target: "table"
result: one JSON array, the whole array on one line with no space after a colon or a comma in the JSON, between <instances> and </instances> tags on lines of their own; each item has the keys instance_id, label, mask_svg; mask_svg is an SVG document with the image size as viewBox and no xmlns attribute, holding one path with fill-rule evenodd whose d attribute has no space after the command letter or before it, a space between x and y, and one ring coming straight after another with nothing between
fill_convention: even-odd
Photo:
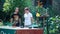
<instances>
[{"instance_id":1,"label":"table","mask_svg":"<svg viewBox=\"0 0 60 34\"><path fill-rule=\"evenodd\" d=\"M43 34L43 30L39 29L26 29L24 30L18 30L17 29L16 34Z\"/></svg>"},{"instance_id":2,"label":"table","mask_svg":"<svg viewBox=\"0 0 60 34\"><path fill-rule=\"evenodd\" d=\"M5 26L0 26L0 33L5 34L43 34L43 29L41 28L23 28L17 27Z\"/></svg>"}]
</instances>

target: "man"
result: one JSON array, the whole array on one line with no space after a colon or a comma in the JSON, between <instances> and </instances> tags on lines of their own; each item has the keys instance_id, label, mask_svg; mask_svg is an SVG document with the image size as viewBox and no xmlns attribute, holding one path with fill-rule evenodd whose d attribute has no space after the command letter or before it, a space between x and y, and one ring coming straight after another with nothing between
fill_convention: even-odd
<instances>
[{"instance_id":1,"label":"man","mask_svg":"<svg viewBox=\"0 0 60 34\"><path fill-rule=\"evenodd\" d=\"M11 18L11 22L13 25L14 26L21 26L21 15L19 13L19 9L20 8L16 7L15 11L12 16Z\"/></svg>"},{"instance_id":2,"label":"man","mask_svg":"<svg viewBox=\"0 0 60 34\"><path fill-rule=\"evenodd\" d=\"M25 20L24 21L24 25L25 27L29 27L32 23L33 16L32 15L30 12L28 7L27 7L23 10L25 10L24 18Z\"/></svg>"}]
</instances>

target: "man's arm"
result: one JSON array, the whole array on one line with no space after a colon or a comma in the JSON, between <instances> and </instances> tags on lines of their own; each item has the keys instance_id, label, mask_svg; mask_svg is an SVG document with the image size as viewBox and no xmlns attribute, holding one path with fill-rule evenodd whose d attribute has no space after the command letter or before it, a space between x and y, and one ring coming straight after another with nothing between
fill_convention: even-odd
<instances>
[{"instance_id":1,"label":"man's arm","mask_svg":"<svg viewBox=\"0 0 60 34\"><path fill-rule=\"evenodd\" d=\"M33 23L34 22L32 13L30 16L31 16L31 23Z\"/></svg>"},{"instance_id":2,"label":"man's arm","mask_svg":"<svg viewBox=\"0 0 60 34\"><path fill-rule=\"evenodd\" d=\"M34 21L32 16L31 19L31 23L35 22Z\"/></svg>"}]
</instances>

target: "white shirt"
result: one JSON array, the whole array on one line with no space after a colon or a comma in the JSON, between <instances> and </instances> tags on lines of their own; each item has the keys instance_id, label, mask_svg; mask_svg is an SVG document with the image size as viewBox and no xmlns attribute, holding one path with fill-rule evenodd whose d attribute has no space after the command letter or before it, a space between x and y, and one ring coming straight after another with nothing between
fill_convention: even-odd
<instances>
[{"instance_id":1,"label":"white shirt","mask_svg":"<svg viewBox=\"0 0 60 34\"><path fill-rule=\"evenodd\" d=\"M33 17L31 13L27 13L29 14L25 13L24 16L25 20L24 25L31 25L31 17Z\"/></svg>"}]
</instances>

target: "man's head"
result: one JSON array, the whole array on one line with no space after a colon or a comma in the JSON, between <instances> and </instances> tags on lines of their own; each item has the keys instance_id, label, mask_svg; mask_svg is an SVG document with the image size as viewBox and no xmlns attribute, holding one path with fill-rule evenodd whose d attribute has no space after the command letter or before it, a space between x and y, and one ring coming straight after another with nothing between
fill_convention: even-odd
<instances>
[{"instance_id":1,"label":"man's head","mask_svg":"<svg viewBox=\"0 0 60 34\"><path fill-rule=\"evenodd\" d=\"M27 7L23 10L25 10L25 13L29 13L29 8Z\"/></svg>"}]
</instances>

